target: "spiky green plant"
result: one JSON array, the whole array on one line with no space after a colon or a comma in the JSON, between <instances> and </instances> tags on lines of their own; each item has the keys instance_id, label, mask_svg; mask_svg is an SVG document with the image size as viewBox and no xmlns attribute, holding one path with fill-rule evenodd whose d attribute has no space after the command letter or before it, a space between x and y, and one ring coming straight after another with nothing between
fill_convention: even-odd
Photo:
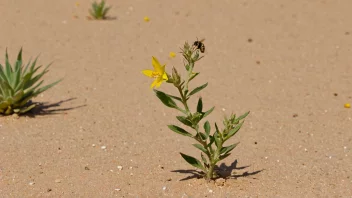
<instances>
[{"instance_id":1,"label":"spiky green plant","mask_svg":"<svg viewBox=\"0 0 352 198\"><path fill-rule=\"evenodd\" d=\"M43 80L40 81L44 74L48 72L48 69L50 65L46 66L44 70L38 74L35 73L43 66L36 66L36 64L38 57L33 62L29 61L26 66L22 65L22 47L18 54L17 59L15 63L13 68L9 62L8 54L6 49L5 62L5 68L0 63L0 114L8 115L16 113L17 114L21 114L29 111L37 105L30 103L30 100L41 93L52 87L62 80L59 80L55 82L45 86L41 87Z\"/></svg>"},{"instance_id":2,"label":"spiky green plant","mask_svg":"<svg viewBox=\"0 0 352 198\"><path fill-rule=\"evenodd\" d=\"M98 20L102 20L107 18L106 16L108 11L111 9L111 5L110 7L105 7L105 0L103 0L99 3L98 4L95 0L92 4L92 9L89 10L90 14L94 19Z\"/></svg>"}]
</instances>

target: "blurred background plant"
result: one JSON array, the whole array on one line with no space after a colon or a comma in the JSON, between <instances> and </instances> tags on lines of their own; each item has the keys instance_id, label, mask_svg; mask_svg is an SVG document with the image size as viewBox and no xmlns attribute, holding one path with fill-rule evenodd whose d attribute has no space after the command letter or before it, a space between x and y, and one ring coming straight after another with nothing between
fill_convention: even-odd
<instances>
[{"instance_id":1,"label":"blurred background plant","mask_svg":"<svg viewBox=\"0 0 352 198\"><path fill-rule=\"evenodd\" d=\"M107 19L107 15L108 11L112 8L110 7L112 6L106 7L105 0L101 0L100 4L95 1L92 3L92 7L89 11L90 14L92 19L99 20L103 20Z\"/></svg>"},{"instance_id":2,"label":"blurred background plant","mask_svg":"<svg viewBox=\"0 0 352 198\"><path fill-rule=\"evenodd\" d=\"M38 74L35 73L43 66L36 66L38 56L33 62L29 61L24 67L22 64L22 48L18 54L14 67L10 64L7 51L5 57L5 66L0 64L0 114L6 115L17 114L22 114L27 112L34 108L37 105L30 102L33 97L35 97L60 82L62 80L59 80L48 85L40 87L44 81L40 79L49 71L48 69L50 65L46 66L43 71Z\"/></svg>"}]
</instances>

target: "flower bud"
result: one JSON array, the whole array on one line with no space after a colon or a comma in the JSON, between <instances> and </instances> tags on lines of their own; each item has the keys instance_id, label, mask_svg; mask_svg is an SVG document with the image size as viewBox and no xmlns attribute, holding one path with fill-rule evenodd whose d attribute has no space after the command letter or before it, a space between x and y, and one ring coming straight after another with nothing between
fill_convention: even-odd
<instances>
[{"instance_id":1,"label":"flower bud","mask_svg":"<svg viewBox=\"0 0 352 198\"><path fill-rule=\"evenodd\" d=\"M172 76L174 85L177 87L180 85L181 80L180 76L175 68L173 66L172 71Z\"/></svg>"}]
</instances>

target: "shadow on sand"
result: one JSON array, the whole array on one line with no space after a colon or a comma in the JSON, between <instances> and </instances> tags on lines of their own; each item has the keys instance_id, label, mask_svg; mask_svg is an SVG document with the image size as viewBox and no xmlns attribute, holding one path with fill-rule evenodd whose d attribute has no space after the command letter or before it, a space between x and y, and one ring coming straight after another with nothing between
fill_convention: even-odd
<instances>
[{"instance_id":1,"label":"shadow on sand","mask_svg":"<svg viewBox=\"0 0 352 198\"><path fill-rule=\"evenodd\" d=\"M24 114L25 116L32 117L47 115L60 114L65 114L66 112L67 111L87 106L88 105L82 105L73 107L65 108L58 108L61 104L77 99L75 98L69 98L71 99L64 100L54 103L43 102L43 103L31 103L28 105L35 104L36 104L36 107L35 107L30 111L29 112Z\"/></svg>"},{"instance_id":2,"label":"shadow on sand","mask_svg":"<svg viewBox=\"0 0 352 198\"><path fill-rule=\"evenodd\" d=\"M216 172L219 176L215 179L220 178L231 179L235 179L241 177L245 177L255 175L263 171L264 169L252 172L245 171L245 172L238 174L237 174L235 170L242 170L247 168L250 166L247 166L237 167L237 160L236 160L228 166L224 163L221 163L220 166L216 166L215 169ZM196 178L202 178L203 174L203 172L202 171L198 171L189 169L187 170L174 170L170 172L176 172L184 174L190 174L190 175L180 180L181 181L183 181Z\"/></svg>"}]
</instances>

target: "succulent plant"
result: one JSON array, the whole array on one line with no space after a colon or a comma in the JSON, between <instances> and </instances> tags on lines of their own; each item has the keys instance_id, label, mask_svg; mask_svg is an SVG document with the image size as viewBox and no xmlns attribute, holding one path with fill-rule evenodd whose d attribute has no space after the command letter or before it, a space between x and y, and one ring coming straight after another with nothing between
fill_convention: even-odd
<instances>
[{"instance_id":1,"label":"succulent plant","mask_svg":"<svg viewBox=\"0 0 352 198\"><path fill-rule=\"evenodd\" d=\"M61 81L61 79L48 85L40 87L44 80L39 81L48 70L50 63L46 68L38 74L35 73L43 66L36 66L38 56L33 62L29 61L26 66L22 65L22 47L18 54L16 62L13 68L9 62L8 54L6 49L5 62L4 68L0 63L0 114L9 115L14 113L21 114L27 112L34 108L37 105L31 103L31 99L41 93L52 87Z\"/></svg>"},{"instance_id":2,"label":"succulent plant","mask_svg":"<svg viewBox=\"0 0 352 198\"><path fill-rule=\"evenodd\" d=\"M110 7L105 7L105 0L103 0L99 3L96 2L96 1L92 3L92 9L89 10L90 14L94 19L99 20L106 19L107 17L106 18L107 12L112 8Z\"/></svg>"}]
</instances>

